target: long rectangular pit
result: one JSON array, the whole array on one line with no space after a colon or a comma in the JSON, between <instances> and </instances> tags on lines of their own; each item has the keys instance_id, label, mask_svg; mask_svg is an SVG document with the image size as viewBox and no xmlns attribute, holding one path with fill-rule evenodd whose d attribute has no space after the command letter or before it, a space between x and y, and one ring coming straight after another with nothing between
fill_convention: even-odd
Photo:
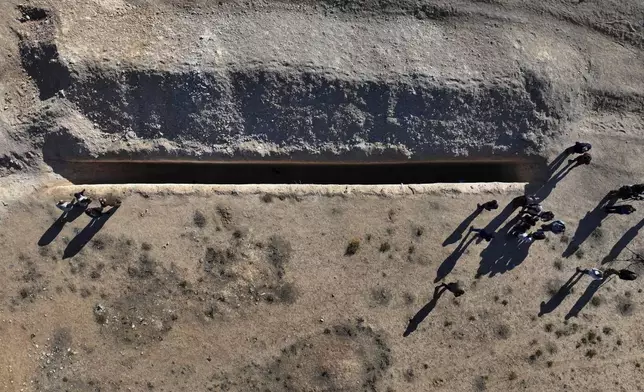
<instances>
[{"instance_id":1,"label":"long rectangular pit","mask_svg":"<svg viewBox=\"0 0 644 392\"><path fill-rule=\"evenodd\" d=\"M160 184L165 183L188 184L346 184L365 185L388 184L515 182L528 182L534 179L541 167L539 163L522 161L456 162L371 163L333 163L235 162L231 163L119 161L75 161L52 163L54 170L71 182L77 184L108 184L139 183Z\"/></svg>"}]
</instances>

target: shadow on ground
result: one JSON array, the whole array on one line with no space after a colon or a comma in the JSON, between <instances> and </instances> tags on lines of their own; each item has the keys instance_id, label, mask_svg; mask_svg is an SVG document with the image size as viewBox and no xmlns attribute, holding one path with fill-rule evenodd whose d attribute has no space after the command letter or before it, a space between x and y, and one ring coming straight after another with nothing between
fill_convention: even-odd
<instances>
[{"instance_id":1,"label":"shadow on ground","mask_svg":"<svg viewBox=\"0 0 644 392\"><path fill-rule=\"evenodd\" d=\"M604 210L605 207L614 205L617 200L610 191L598 204L594 209L590 211L581 219L573 236L570 242L562 255L564 257L568 257L575 253L583 242L591 235L594 230L600 226L602 222L608 215Z\"/></svg>"},{"instance_id":2,"label":"shadow on ground","mask_svg":"<svg viewBox=\"0 0 644 392\"><path fill-rule=\"evenodd\" d=\"M459 225L445 240L442 244L442 246L446 246L455 243L460 239L461 239L464 232L469 229L470 226L476 217L480 214L482 210L478 208L470 214L466 219L462 221Z\"/></svg>"},{"instance_id":3,"label":"shadow on ground","mask_svg":"<svg viewBox=\"0 0 644 392\"><path fill-rule=\"evenodd\" d=\"M603 283L608 281L596 280L592 280L584 292L581 296L573 306L565 317L566 321L572 317L577 317L579 313L586 305L590 301L594 295L599 289Z\"/></svg>"},{"instance_id":4,"label":"shadow on ground","mask_svg":"<svg viewBox=\"0 0 644 392\"><path fill-rule=\"evenodd\" d=\"M514 268L523 262L528 254L531 243L509 234L510 230L518 222L519 214L511 219L500 229L496 232L495 236L481 253L481 259L479 267L476 274L476 278L488 274L491 278L495 275L504 273ZM504 211L499 216L505 216ZM512 207L510 214L515 210ZM503 220L499 224L503 223Z\"/></svg>"},{"instance_id":5,"label":"shadow on ground","mask_svg":"<svg viewBox=\"0 0 644 392\"><path fill-rule=\"evenodd\" d=\"M557 171L566 160L566 159L571 153L566 149L555 158L552 162L548 164L547 173L546 175L541 177L541 180L538 179L526 185L525 192L526 195L533 195L537 200L542 201L548 197L556 187L558 183L562 180L571 172L573 165L567 163L561 170Z\"/></svg>"},{"instance_id":6,"label":"shadow on ground","mask_svg":"<svg viewBox=\"0 0 644 392\"><path fill-rule=\"evenodd\" d=\"M408 336L416 330L418 326L432 311L435 307L442 294L447 290L442 286L438 286L434 288L434 293L432 299L417 312L409 321L409 323L403 335L404 337Z\"/></svg>"},{"instance_id":7,"label":"shadow on ground","mask_svg":"<svg viewBox=\"0 0 644 392\"><path fill-rule=\"evenodd\" d=\"M75 256L93 237L105 224L118 209L120 207L116 206L100 216L91 220L86 227L71 240L65 249L63 255L63 259Z\"/></svg>"},{"instance_id":8,"label":"shadow on ground","mask_svg":"<svg viewBox=\"0 0 644 392\"><path fill-rule=\"evenodd\" d=\"M39 240L38 243L39 246L45 246L50 244L57 237L64 227L67 222L72 222L85 212L83 207L76 205L71 211L62 213L58 219L45 231Z\"/></svg>"},{"instance_id":9,"label":"shadow on ground","mask_svg":"<svg viewBox=\"0 0 644 392\"><path fill-rule=\"evenodd\" d=\"M573 287L576 285L583 276L583 274L579 272L575 272L563 286L552 296L548 302L541 302L540 306L540 310L537 316L541 317L542 315L550 313L556 309L571 292Z\"/></svg>"},{"instance_id":10,"label":"shadow on ground","mask_svg":"<svg viewBox=\"0 0 644 392\"><path fill-rule=\"evenodd\" d=\"M437 271L437 275L434 281L435 283L446 277L453 269L460 258L466 250L471 243L475 240L475 236L469 237L470 233L469 231L462 240L454 251L442 262Z\"/></svg>"},{"instance_id":11,"label":"shadow on ground","mask_svg":"<svg viewBox=\"0 0 644 392\"><path fill-rule=\"evenodd\" d=\"M609 252L602 261L602 264L610 263L616 259L626 247L630 242L636 238L641 228L644 227L644 218L642 220L625 232L623 236L616 242Z\"/></svg>"}]
</instances>

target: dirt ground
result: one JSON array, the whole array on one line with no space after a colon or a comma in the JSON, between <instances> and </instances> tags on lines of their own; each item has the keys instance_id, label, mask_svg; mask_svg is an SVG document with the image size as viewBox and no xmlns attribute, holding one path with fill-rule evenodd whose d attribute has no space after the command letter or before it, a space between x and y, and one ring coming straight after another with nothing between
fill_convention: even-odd
<instances>
[{"instance_id":1,"label":"dirt ground","mask_svg":"<svg viewBox=\"0 0 644 392\"><path fill-rule=\"evenodd\" d=\"M522 248L500 234L490 244L473 242L461 253L468 227L498 227L501 234L510 214L503 206L525 189L504 184L369 188L281 187L153 186L93 186L87 189L90 196L107 195L121 198L122 206L107 218L91 225L84 214L64 225L56 224L59 214L52 201L68 197L75 187L53 187L12 205L0 229L5 261L2 265L0 341L5 353L0 361L2 390L74 391L311 390L337 391L456 390L554 390L633 391L642 389L641 282L612 280L597 288L584 276L565 299L556 294L578 267L599 267L606 256L611 265L644 272L632 251L641 254L644 244L636 235L642 224L641 214L607 217L598 228L586 215L607 191L629 177L615 178L619 163L603 160L599 145L596 164L575 169L554 188L543 205L569 224L567 233ZM447 292L432 302L436 274L447 275L443 281L461 281L466 293L457 299ZM499 210L472 217L477 202L495 198L502 204ZM358 250L348 251L352 241Z\"/></svg>"},{"instance_id":2,"label":"dirt ground","mask_svg":"<svg viewBox=\"0 0 644 392\"><path fill-rule=\"evenodd\" d=\"M587 276L573 276L577 267L627 268L644 274L643 209L627 216L602 215L600 199L623 184L642 183L644 140L644 5L639 1L480 0L340 1L70 0L30 1L0 1L0 241L3 251L0 275L0 391L516 391L638 391L644 389L643 280L595 283ZM175 160L378 162L524 163L540 175L503 178L535 178L531 183L406 184L362 186L340 185L190 185L175 176L169 184L146 184L145 173L123 163L119 176L97 159L130 161ZM520 194L536 194L567 226L566 233L527 245L506 236L516 212L505 206ZM91 197L120 198L122 205L95 221L77 209L63 219L54 204L84 187ZM547 165L576 140L593 143L591 165L574 168L561 179ZM439 282L460 281L464 296L434 291ZM492 242L477 241L469 231L470 226L498 231ZM475 213L476 204L498 199L497 211ZM438 164L426 170L450 170ZM430 177L448 179L451 172Z\"/></svg>"}]
</instances>

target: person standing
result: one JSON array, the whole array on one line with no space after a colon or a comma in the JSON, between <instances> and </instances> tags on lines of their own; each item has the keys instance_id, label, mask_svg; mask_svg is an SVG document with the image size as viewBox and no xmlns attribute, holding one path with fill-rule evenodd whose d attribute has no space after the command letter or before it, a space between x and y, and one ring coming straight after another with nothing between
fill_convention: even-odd
<instances>
[{"instance_id":1,"label":"person standing","mask_svg":"<svg viewBox=\"0 0 644 392\"><path fill-rule=\"evenodd\" d=\"M531 242L535 240L544 240L546 239L546 235L544 231L540 230L537 231L527 236L527 240Z\"/></svg>"},{"instance_id":2,"label":"person standing","mask_svg":"<svg viewBox=\"0 0 644 392\"><path fill-rule=\"evenodd\" d=\"M443 283L438 287L443 287L448 291L449 291L456 297L458 297L464 294L464 290L460 287L460 282L455 282L447 283Z\"/></svg>"},{"instance_id":3,"label":"person standing","mask_svg":"<svg viewBox=\"0 0 644 392\"><path fill-rule=\"evenodd\" d=\"M560 220L556 220L548 224L542 225L541 227L543 231L549 231L555 234L560 234L565 232L566 227L564 222Z\"/></svg>"},{"instance_id":4,"label":"person standing","mask_svg":"<svg viewBox=\"0 0 644 392\"><path fill-rule=\"evenodd\" d=\"M601 270L596 268L586 269L582 269L578 267L577 266L576 271L579 273L585 274L589 276L594 280L603 280L604 278L604 272Z\"/></svg>"},{"instance_id":5,"label":"person standing","mask_svg":"<svg viewBox=\"0 0 644 392\"><path fill-rule=\"evenodd\" d=\"M494 235L496 234L487 232L485 229L480 229L474 228L475 227L470 227L470 231L475 233L481 238L488 242L489 242L496 236Z\"/></svg>"},{"instance_id":6,"label":"person standing","mask_svg":"<svg viewBox=\"0 0 644 392\"><path fill-rule=\"evenodd\" d=\"M73 195L75 199L77 204L84 206L88 206L91 202L90 198L84 195L85 191L85 189L82 190L82 191L74 193Z\"/></svg>"},{"instance_id":7,"label":"person standing","mask_svg":"<svg viewBox=\"0 0 644 392\"><path fill-rule=\"evenodd\" d=\"M584 165L588 165L591 163L592 159L591 155L588 153L583 153L583 154L575 158L568 161L570 165L571 164L574 163L573 168L577 166Z\"/></svg>"},{"instance_id":8,"label":"person standing","mask_svg":"<svg viewBox=\"0 0 644 392\"><path fill-rule=\"evenodd\" d=\"M570 152L578 154L583 154L589 152L592 147L593 146L589 143L583 142L577 142L572 146L567 149Z\"/></svg>"},{"instance_id":9,"label":"person standing","mask_svg":"<svg viewBox=\"0 0 644 392\"><path fill-rule=\"evenodd\" d=\"M543 212L543 208L541 204L535 203L534 204L530 204L525 207L525 212L531 215L538 217Z\"/></svg>"},{"instance_id":10,"label":"person standing","mask_svg":"<svg viewBox=\"0 0 644 392\"><path fill-rule=\"evenodd\" d=\"M60 200L56 205L57 208L61 210L65 213L70 212L74 207L74 203L72 202L67 202L63 200Z\"/></svg>"},{"instance_id":11,"label":"person standing","mask_svg":"<svg viewBox=\"0 0 644 392\"><path fill-rule=\"evenodd\" d=\"M477 208L480 209L485 209L486 211L490 211L498 209L499 206L497 200L492 200L482 204L477 204Z\"/></svg>"}]
</instances>

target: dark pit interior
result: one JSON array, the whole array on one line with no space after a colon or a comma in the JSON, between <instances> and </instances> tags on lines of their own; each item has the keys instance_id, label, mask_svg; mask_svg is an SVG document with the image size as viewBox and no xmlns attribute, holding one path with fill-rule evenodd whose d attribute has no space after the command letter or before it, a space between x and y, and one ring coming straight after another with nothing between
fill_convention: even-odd
<instances>
[{"instance_id":1,"label":"dark pit interior","mask_svg":"<svg viewBox=\"0 0 644 392\"><path fill-rule=\"evenodd\" d=\"M541 168L540 164L533 162L442 162L387 163L284 163L280 162L264 163L208 163L180 162L85 161L81 162L50 162L56 172L75 184L169 183L188 184L353 184L360 185L383 184L513 182L528 182L533 180Z\"/></svg>"}]
</instances>

